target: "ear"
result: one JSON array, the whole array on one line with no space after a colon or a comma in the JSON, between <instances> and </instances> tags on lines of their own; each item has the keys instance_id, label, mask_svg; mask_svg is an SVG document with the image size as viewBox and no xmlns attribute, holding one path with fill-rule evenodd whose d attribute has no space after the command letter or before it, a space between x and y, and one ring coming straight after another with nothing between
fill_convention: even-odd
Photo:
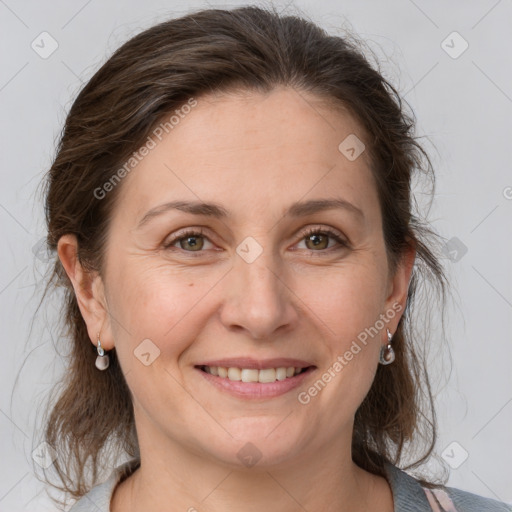
<instances>
[{"instance_id":1,"label":"ear","mask_svg":"<svg viewBox=\"0 0 512 512\"><path fill-rule=\"evenodd\" d=\"M98 334L100 334L101 345L107 350L112 349L114 345L110 326L108 310L104 290L104 285L101 276L96 272L85 271L78 259L78 244L75 235L67 234L61 237L58 242L57 249L58 256L73 286L79 307L83 318L87 326L88 333L92 342L96 347Z\"/></svg>"},{"instance_id":2,"label":"ear","mask_svg":"<svg viewBox=\"0 0 512 512\"><path fill-rule=\"evenodd\" d=\"M399 322L405 309L408 294L409 286L416 255L416 250L414 242L410 242L411 244L404 252L394 275L390 276L387 297L385 303L385 311L393 311L398 312L389 323L388 327L393 334L396 330Z\"/></svg>"}]
</instances>

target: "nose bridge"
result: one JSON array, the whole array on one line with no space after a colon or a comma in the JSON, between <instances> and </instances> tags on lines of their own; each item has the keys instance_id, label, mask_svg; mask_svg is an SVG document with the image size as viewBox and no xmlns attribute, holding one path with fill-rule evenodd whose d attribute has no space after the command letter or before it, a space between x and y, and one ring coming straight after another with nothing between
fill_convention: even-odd
<instances>
[{"instance_id":1,"label":"nose bridge","mask_svg":"<svg viewBox=\"0 0 512 512\"><path fill-rule=\"evenodd\" d=\"M283 325L290 324L294 317L294 310L283 277L279 275L281 267L279 258L270 246L269 236L259 243L254 237L247 237L237 247L232 270L229 277L228 302L224 305L222 319L227 327L238 326L246 329L255 338L263 338L271 336L274 331Z\"/></svg>"},{"instance_id":2,"label":"nose bridge","mask_svg":"<svg viewBox=\"0 0 512 512\"><path fill-rule=\"evenodd\" d=\"M270 246L269 236L261 243L257 241L252 237L249 237L237 246L237 256L234 266L234 272L239 275L242 282L242 289L245 290L246 300L241 302L251 303L254 306L270 308L276 309L282 301L282 289L283 285L275 269L279 268L279 262Z\"/></svg>"}]
</instances>

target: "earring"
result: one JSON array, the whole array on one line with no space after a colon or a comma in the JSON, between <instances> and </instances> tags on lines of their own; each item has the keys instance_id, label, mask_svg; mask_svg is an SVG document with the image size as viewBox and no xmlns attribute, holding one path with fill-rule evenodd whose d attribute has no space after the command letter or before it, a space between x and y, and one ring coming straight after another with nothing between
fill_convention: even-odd
<instances>
[{"instance_id":1,"label":"earring","mask_svg":"<svg viewBox=\"0 0 512 512\"><path fill-rule=\"evenodd\" d=\"M388 340L387 345L383 345L380 352L379 363L383 365L387 365L392 363L395 359L395 353L393 348L391 345L392 335L388 328L387 331Z\"/></svg>"},{"instance_id":2,"label":"earring","mask_svg":"<svg viewBox=\"0 0 512 512\"><path fill-rule=\"evenodd\" d=\"M105 354L103 347L101 347L101 343L100 341L99 334L98 332L97 347L97 351L98 355L96 359L95 365L98 369L103 371L107 369L109 365L109 356Z\"/></svg>"}]
</instances>

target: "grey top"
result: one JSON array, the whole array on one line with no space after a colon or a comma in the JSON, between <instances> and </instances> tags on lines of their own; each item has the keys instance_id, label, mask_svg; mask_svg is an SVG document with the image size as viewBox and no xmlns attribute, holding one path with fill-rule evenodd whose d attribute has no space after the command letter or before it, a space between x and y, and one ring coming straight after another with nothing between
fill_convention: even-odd
<instances>
[{"instance_id":1,"label":"grey top","mask_svg":"<svg viewBox=\"0 0 512 512\"><path fill-rule=\"evenodd\" d=\"M413 477L392 464L385 464L386 478L390 484L394 501L394 512L433 512L424 490L418 481ZM110 503L113 492L117 484L128 476L139 467L139 461L134 459L115 468L108 479L103 483L96 486L75 503L69 512L110 512ZM444 490L452 500L457 512L512 512L512 506L492 499L486 498L461 490L445 486ZM444 510L440 506L439 510Z\"/></svg>"}]
</instances>

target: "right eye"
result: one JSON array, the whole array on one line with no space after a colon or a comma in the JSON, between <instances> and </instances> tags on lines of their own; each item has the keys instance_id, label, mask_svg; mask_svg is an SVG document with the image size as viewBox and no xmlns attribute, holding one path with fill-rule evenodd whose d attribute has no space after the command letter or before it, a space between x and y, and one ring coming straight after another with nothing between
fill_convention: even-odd
<instances>
[{"instance_id":1,"label":"right eye","mask_svg":"<svg viewBox=\"0 0 512 512\"><path fill-rule=\"evenodd\" d=\"M188 229L183 231L179 232L169 240L164 243L164 249L174 248L175 244L179 243L181 247L177 248L187 252L202 252L201 250L204 246L204 241L202 242L201 240L209 240L204 234L203 230ZM187 246L193 248L189 250Z\"/></svg>"}]
</instances>

